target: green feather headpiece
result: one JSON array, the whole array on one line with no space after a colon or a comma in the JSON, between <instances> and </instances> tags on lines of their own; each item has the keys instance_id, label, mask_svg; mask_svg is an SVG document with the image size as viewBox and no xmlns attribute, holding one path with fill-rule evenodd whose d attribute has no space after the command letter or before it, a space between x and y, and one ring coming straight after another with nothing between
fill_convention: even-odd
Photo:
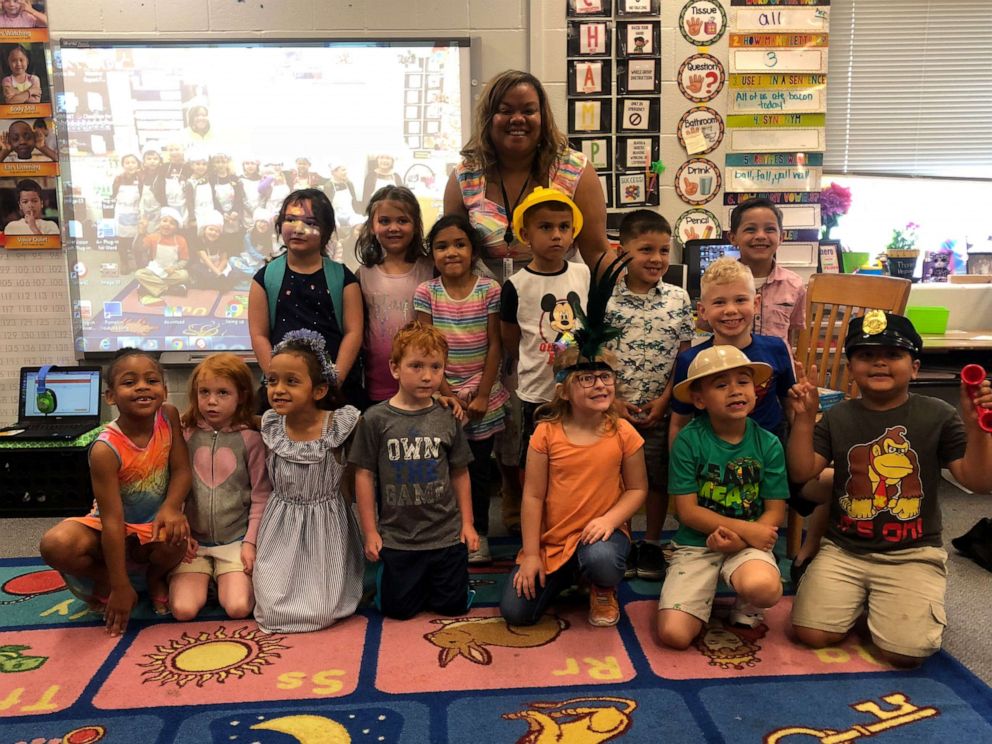
<instances>
[{"instance_id":1,"label":"green feather headpiece","mask_svg":"<svg viewBox=\"0 0 992 744\"><path fill-rule=\"evenodd\" d=\"M599 278L595 278L605 254L597 260L593 273L593 278L590 284L585 312L577 302L573 307L576 316L582 325L574 334L575 344L580 352L576 363L560 370L556 376L557 382L562 382L567 374L579 369L608 368L605 362L597 361L602 352L602 347L608 342L621 336L621 329L610 325L606 322L606 310L614 289L619 277L631 258L616 257L603 271Z\"/></svg>"}]
</instances>

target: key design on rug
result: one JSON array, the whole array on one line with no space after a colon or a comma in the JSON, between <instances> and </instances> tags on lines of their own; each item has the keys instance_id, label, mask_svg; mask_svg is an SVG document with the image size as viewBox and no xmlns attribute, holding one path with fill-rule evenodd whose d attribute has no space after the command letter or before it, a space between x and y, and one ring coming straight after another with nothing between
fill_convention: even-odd
<instances>
[{"instance_id":1,"label":"key design on rug","mask_svg":"<svg viewBox=\"0 0 992 744\"><path fill-rule=\"evenodd\" d=\"M569 622L553 614L546 614L533 626L508 626L502 617L467 617L448 619L439 618L430 621L442 627L423 636L426 640L439 648L438 663L443 668L459 656L479 665L491 665L493 656L487 646L514 648L534 648L546 645L557 639L561 632L569 627Z\"/></svg>"},{"instance_id":2,"label":"key design on rug","mask_svg":"<svg viewBox=\"0 0 992 744\"><path fill-rule=\"evenodd\" d=\"M855 724L845 730L819 729L801 726L784 727L768 733L764 739L764 744L776 744L791 736L815 737L823 744L839 744L874 735L932 717L941 715L936 707L919 707L911 703L905 694L895 692L881 697L883 702L894 707L890 709L883 709L882 705L872 700L861 701L850 705L854 710L872 715L878 719L876 723L864 724Z\"/></svg>"},{"instance_id":3,"label":"key design on rug","mask_svg":"<svg viewBox=\"0 0 992 744\"><path fill-rule=\"evenodd\" d=\"M280 655L276 650L292 648L281 644L285 637L266 634L256 628L242 627L230 633L225 626L219 626L214 632L200 632L194 635L183 633L180 638L172 640L169 644L156 646L156 652L144 655L150 661L137 665L144 668L142 682L159 682L160 687L172 682L181 688L192 682L201 688L210 680L223 684L231 676L241 678L247 673L260 675L264 666L271 665Z\"/></svg>"},{"instance_id":4,"label":"key design on rug","mask_svg":"<svg viewBox=\"0 0 992 744\"><path fill-rule=\"evenodd\" d=\"M760 624L754 628L740 628L724 624L721 620L714 618L707 625L693 643L701 654L709 659L709 665L727 669L742 670L746 667L755 667L761 660L758 654L762 647L756 642L763 638L768 630L766 625Z\"/></svg>"},{"instance_id":5,"label":"key design on rug","mask_svg":"<svg viewBox=\"0 0 992 744\"><path fill-rule=\"evenodd\" d=\"M631 715L638 705L633 699L603 696L574 698L558 702L531 702L526 709L512 713L506 713L501 716L509 720L524 720L528 726L528 731L518 739L516 744L551 744L562 742L573 744L598 744L615 739L625 733L632 725Z\"/></svg>"},{"instance_id":6,"label":"key design on rug","mask_svg":"<svg viewBox=\"0 0 992 744\"><path fill-rule=\"evenodd\" d=\"M39 668L47 661L49 657L28 655L22 652L30 651L32 647L25 645L1 645L0 650L0 673L14 673L30 671Z\"/></svg>"}]
</instances>

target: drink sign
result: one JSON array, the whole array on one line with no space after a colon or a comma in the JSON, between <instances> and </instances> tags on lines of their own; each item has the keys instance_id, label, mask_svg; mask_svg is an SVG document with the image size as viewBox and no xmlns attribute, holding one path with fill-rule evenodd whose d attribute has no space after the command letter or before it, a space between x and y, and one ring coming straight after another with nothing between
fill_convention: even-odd
<instances>
[{"instance_id":1,"label":"drink sign","mask_svg":"<svg viewBox=\"0 0 992 744\"><path fill-rule=\"evenodd\" d=\"M713 0L691 0L682 8L679 19L679 28L682 35L688 42L697 46L707 46L716 42L723 36L727 26L727 18L723 7L720 3Z\"/></svg>"},{"instance_id":2,"label":"drink sign","mask_svg":"<svg viewBox=\"0 0 992 744\"><path fill-rule=\"evenodd\" d=\"M674 186L677 194L685 202L692 205L703 205L712 200L720 191L722 183L720 170L716 164L704 158L694 158L682 164L676 173Z\"/></svg>"},{"instance_id":3,"label":"drink sign","mask_svg":"<svg viewBox=\"0 0 992 744\"><path fill-rule=\"evenodd\" d=\"M724 67L716 57L702 52L691 56L682 63L678 72L677 81L680 90L687 99L700 103L708 102L717 96L723 88L726 78Z\"/></svg>"}]
</instances>

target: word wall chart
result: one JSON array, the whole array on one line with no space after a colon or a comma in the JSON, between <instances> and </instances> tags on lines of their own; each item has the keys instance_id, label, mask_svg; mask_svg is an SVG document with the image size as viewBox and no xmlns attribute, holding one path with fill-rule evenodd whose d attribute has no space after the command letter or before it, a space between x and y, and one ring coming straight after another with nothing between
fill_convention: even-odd
<instances>
[{"instance_id":1,"label":"word wall chart","mask_svg":"<svg viewBox=\"0 0 992 744\"><path fill-rule=\"evenodd\" d=\"M661 50L660 0L568 0L567 17L568 130L572 147L583 152L599 176L606 197L607 207L611 210L660 205L660 190Z\"/></svg>"},{"instance_id":2,"label":"word wall chart","mask_svg":"<svg viewBox=\"0 0 992 744\"><path fill-rule=\"evenodd\" d=\"M726 128L728 141L724 158L724 206L728 215L733 206L756 195L773 200L783 211L784 232L777 260L784 265L816 265L820 222L819 197L825 139L826 79L829 32L829 0L730 0L727 63L728 86Z\"/></svg>"}]
</instances>

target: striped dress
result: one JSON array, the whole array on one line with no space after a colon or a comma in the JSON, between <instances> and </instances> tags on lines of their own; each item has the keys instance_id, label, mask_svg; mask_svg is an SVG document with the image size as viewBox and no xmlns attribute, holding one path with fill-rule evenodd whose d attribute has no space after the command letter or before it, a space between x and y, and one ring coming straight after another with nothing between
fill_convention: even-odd
<instances>
[{"instance_id":1,"label":"striped dress","mask_svg":"<svg viewBox=\"0 0 992 744\"><path fill-rule=\"evenodd\" d=\"M334 450L344 443L358 422L359 411L346 405L327 416L321 438L309 441L294 441L287 436L284 419L270 409L262 418L261 434L269 452L267 464L273 487L259 530L253 581L256 598L255 619L265 632L311 632L327 627L339 619L353 614L361 597L364 565L362 542L356 520L340 489L346 464L337 461Z\"/></svg>"},{"instance_id":2,"label":"striped dress","mask_svg":"<svg viewBox=\"0 0 992 744\"><path fill-rule=\"evenodd\" d=\"M498 316L500 308L500 288L491 278L478 277L474 288L464 299L456 300L448 294L440 277L421 283L414 294L414 310L431 316L433 325L446 337L449 349L445 372L447 382L454 392L470 391L473 396L482 379L488 345L488 319L492 314ZM465 423L465 436L471 440L483 440L504 429L504 406L510 395L497 379L491 388L487 412L481 420Z\"/></svg>"}]
</instances>

